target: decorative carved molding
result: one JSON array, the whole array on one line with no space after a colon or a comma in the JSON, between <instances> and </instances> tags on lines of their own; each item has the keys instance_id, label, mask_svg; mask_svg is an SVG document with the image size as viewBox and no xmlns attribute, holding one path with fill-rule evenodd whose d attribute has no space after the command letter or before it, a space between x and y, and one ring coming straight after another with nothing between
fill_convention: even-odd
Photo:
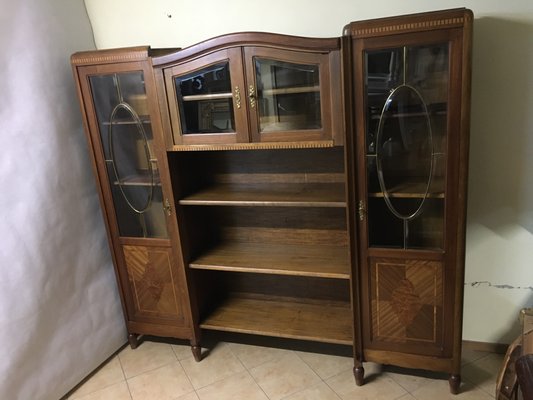
<instances>
[{"instance_id":1,"label":"decorative carved molding","mask_svg":"<svg viewBox=\"0 0 533 400\"><path fill-rule=\"evenodd\" d=\"M304 142L292 142L252 143L224 144L216 145L174 145L172 148L173 151L212 151L235 150L251 150L266 149L264 150L273 149L293 149L316 148L325 148L334 147L333 141L330 140L326 141Z\"/></svg>"},{"instance_id":2,"label":"decorative carved molding","mask_svg":"<svg viewBox=\"0 0 533 400\"><path fill-rule=\"evenodd\" d=\"M404 31L427 29L444 28L460 25L464 24L465 20L465 17L455 17L457 18L450 18L426 21L390 25L386 26L380 26L368 28L353 29L352 34L356 36L375 35L373 34L389 33L393 32L396 33ZM466 18L469 19L469 15Z\"/></svg>"},{"instance_id":3,"label":"decorative carved molding","mask_svg":"<svg viewBox=\"0 0 533 400\"><path fill-rule=\"evenodd\" d=\"M145 60L148 56L148 52L144 50L142 51L135 51L121 54L97 55L90 55L90 53L86 53L74 54L71 59L72 63L77 64L95 64L104 63L121 62L134 61Z\"/></svg>"}]
</instances>

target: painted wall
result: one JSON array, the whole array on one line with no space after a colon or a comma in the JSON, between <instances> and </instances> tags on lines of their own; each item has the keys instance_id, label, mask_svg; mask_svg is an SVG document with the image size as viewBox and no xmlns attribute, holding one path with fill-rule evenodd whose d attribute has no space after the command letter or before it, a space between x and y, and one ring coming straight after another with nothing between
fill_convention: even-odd
<instances>
[{"instance_id":1,"label":"painted wall","mask_svg":"<svg viewBox=\"0 0 533 400\"><path fill-rule=\"evenodd\" d=\"M184 47L220 34L239 31L269 31L304 36L328 37L341 35L344 24L356 20L465 6L475 12L474 36L472 116L467 241L464 334L466 340L507 343L513 340L519 329L517 317L520 307L533 305L533 120L533 6L532 0L465 0L461 1L441 0L380 1L342 0L315 1L301 0L271 0L267 1L233 0L218 1L126 0L85 0L98 48L104 48L148 44L154 47Z\"/></svg>"},{"instance_id":2,"label":"painted wall","mask_svg":"<svg viewBox=\"0 0 533 400\"><path fill-rule=\"evenodd\" d=\"M0 253L0 341L2 348L0 359L0 399L35 400L58 400L119 348L127 339L108 246L83 132L69 60L70 54L80 48L92 48L94 44L90 23L82 0L51 0L44 2L36 0L1 1L0 26L0 46L4 54L0 66L0 149L0 234L1 238Z\"/></svg>"}]
</instances>

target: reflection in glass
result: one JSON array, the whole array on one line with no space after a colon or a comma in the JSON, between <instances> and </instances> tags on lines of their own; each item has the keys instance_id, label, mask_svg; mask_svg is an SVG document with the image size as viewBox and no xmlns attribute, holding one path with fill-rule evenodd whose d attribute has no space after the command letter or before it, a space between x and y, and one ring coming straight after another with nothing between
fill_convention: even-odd
<instances>
[{"instance_id":1,"label":"reflection in glass","mask_svg":"<svg viewBox=\"0 0 533 400\"><path fill-rule=\"evenodd\" d=\"M447 105L449 70L448 44L440 44L428 46L404 47L365 52L366 134L368 209L368 223L370 246L405 248L442 248L444 227L444 193L447 120ZM387 226L387 232L383 232L383 226Z\"/></svg>"},{"instance_id":2,"label":"reflection in glass","mask_svg":"<svg viewBox=\"0 0 533 400\"><path fill-rule=\"evenodd\" d=\"M153 141L142 71L129 73L90 76L91 86L101 139L119 232L121 236L143 237L167 237L161 190L156 159L153 152Z\"/></svg>"},{"instance_id":3,"label":"reflection in glass","mask_svg":"<svg viewBox=\"0 0 533 400\"><path fill-rule=\"evenodd\" d=\"M186 75L175 78L175 85L181 120L182 134L214 133L235 131L235 125L233 107L233 100L228 61L210 66Z\"/></svg>"},{"instance_id":4,"label":"reflection in glass","mask_svg":"<svg viewBox=\"0 0 533 400\"><path fill-rule=\"evenodd\" d=\"M259 115L259 132L271 132L321 128L321 115L319 69L318 65L298 64L259 58L255 58L255 72L256 78L257 104Z\"/></svg>"}]
</instances>

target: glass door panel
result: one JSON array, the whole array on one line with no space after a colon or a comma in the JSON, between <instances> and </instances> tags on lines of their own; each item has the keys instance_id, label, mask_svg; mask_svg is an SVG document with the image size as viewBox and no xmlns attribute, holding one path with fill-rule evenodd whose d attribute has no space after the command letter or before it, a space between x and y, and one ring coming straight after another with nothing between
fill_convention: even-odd
<instances>
[{"instance_id":1,"label":"glass door panel","mask_svg":"<svg viewBox=\"0 0 533 400\"><path fill-rule=\"evenodd\" d=\"M104 157L119 230L120 236L166 238L167 234L157 162L154 154L153 141L144 83L143 72L134 72L93 76L89 77L99 129Z\"/></svg>"},{"instance_id":2,"label":"glass door panel","mask_svg":"<svg viewBox=\"0 0 533 400\"><path fill-rule=\"evenodd\" d=\"M367 174L369 241L370 246L410 249L419 248L443 248L447 117L447 107L449 72L449 52L447 43L433 45L403 47L365 51L365 78L366 120L365 141Z\"/></svg>"},{"instance_id":3,"label":"glass door panel","mask_svg":"<svg viewBox=\"0 0 533 400\"><path fill-rule=\"evenodd\" d=\"M337 105L335 96L331 95L333 75L337 73L331 70L330 55L327 53L309 52L250 46L244 49L244 55L247 85L247 100L250 118L250 130L253 142L290 142L332 140L333 136L333 121L336 110L333 109L333 102Z\"/></svg>"},{"instance_id":4,"label":"glass door panel","mask_svg":"<svg viewBox=\"0 0 533 400\"><path fill-rule=\"evenodd\" d=\"M235 122L233 106L233 96L230 79L229 62L227 61L200 69L191 73L174 78L175 89L181 122L181 131L183 135L211 133L235 132Z\"/></svg>"},{"instance_id":5,"label":"glass door panel","mask_svg":"<svg viewBox=\"0 0 533 400\"><path fill-rule=\"evenodd\" d=\"M164 69L165 85L174 140L174 145L202 144L241 143L249 141L243 66L241 48L231 48L214 52L168 68Z\"/></svg>"},{"instance_id":6,"label":"glass door panel","mask_svg":"<svg viewBox=\"0 0 533 400\"><path fill-rule=\"evenodd\" d=\"M259 114L259 129L260 133L267 132L316 129L322 128L321 116L320 83L319 65L311 64L302 64L259 58L255 58L255 76L257 99L257 106ZM252 103L252 107L256 105Z\"/></svg>"}]
</instances>

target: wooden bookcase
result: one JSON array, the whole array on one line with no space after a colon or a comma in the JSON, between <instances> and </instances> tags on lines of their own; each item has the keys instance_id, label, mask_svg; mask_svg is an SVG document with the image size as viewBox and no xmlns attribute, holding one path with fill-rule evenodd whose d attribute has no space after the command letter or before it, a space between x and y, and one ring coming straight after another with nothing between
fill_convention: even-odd
<instances>
[{"instance_id":1,"label":"wooden bookcase","mask_svg":"<svg viewBox=\"0 0 533 400\"><path fill-rule=\"evenodd\" d=\"M179 223L183 237L189 238L189 253L186 262L192 273L201 305L199 311L200 328L310 340L353 345L350 284L351 272L346 218L347 206L345 192L344 155L342 146L320 149L294 149L175 152L169 155L171 172L180 189L175 195L182 219Z\"/></svg>"},{"instance_id":2,"label":"wooden bookcase","mask_svg":"<svg viewBox=\"0 0 533 400\"><path fill-rule=\"evenodd\" d=\"M71 60L79 97L85 130L110 246L131 347L136 348L138 335L155 335L189 339L196 359L200 357L199 330L193 323L189 289L183 264L173 209L172 189L164 145L153 71L150 59L152 52L147 46L132 48L75 53Z\"/></svg>"},{"instance_id":3,"label":"wooden bookcase","mask_svg":"<svg viewBox=\"0 0 533 400\"><path fill-rule=\"evenodd\" d=\"M351 49L350 66L344 71L349 73L352 112L351 131L347 143L351 228L358 235L351 243L357 269L359 307L356 346L356 381L362 385L364 373L362 361L371 361L413 368L421 368L449 373L451 392L458 393L460 382L463 288L464 274L466 195L469 126L471 35L473 15L468 9L452 10L350 23L345 29L345 39Z\"/></svg>"},{"instance_id":4,"label":"wooden bookcase","mask_svg":"<svg viewBox=\"0 0 533 400\"><path fill-rule=\"evenodd\" d=\"M472 13L464 9L349 23L340 38L316 39L265 33L235 33L214 38L184 49L170 51L135 48L73 54L72 62L131 344L135 346L139 333L189 339L196 359L201 360L200 336L204 330L233 332L352 346L356 384L364 384L364 362L370 361L449 373L451 391L457 393L460 382L461 337L469 110ZM149 193L150 207L131 207L139 193ZM132 90L128 96L120 94L128 86Z\"/></svg>"}]
</instances>

